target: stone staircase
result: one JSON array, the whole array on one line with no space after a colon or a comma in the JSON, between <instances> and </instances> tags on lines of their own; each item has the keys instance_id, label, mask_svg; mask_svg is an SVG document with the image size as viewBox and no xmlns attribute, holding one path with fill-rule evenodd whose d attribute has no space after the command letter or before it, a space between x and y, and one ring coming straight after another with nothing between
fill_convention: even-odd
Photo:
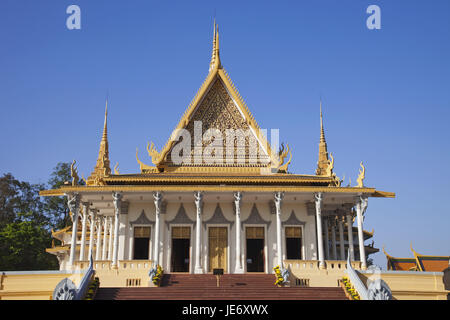
<instances>
[{"instance_id":1,"label":"stone staircase","mask_svg":"<svg viewBox=\"0 0 450 320\"><path fill-rule=\"evenodd\" d=\"M95 297L96 300L345 300L347 299L342 288L338 287L278 287L274 285L275 277L273 274L228 274L221 276L219 288L217 284L216 276L209 274L200 275L192 274L166 274L163 278L161 287L135 287L113 288L99 288Z\"/></svg>"}]
</instances>

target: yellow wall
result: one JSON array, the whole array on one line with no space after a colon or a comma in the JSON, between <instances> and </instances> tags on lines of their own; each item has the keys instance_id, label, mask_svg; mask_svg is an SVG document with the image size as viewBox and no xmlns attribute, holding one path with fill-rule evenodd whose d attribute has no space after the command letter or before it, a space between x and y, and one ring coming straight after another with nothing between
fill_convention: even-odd
<instances>
[{"instance_id":1,"label":"yellow wall","mask_svg":"<svg viewBox=\"0 0 450 320\"><path fill-rule=\"evenodd\" d=\"M62 279L67 278L71 279L77 286L80 283L82 274L75 274L55 272L44 272L36 271L34 272L15 272L7 273L4 275L0 274L0 300L48 300L52 298L53 292L56 286Z\"/></svg>"},{"instance_id":2,"label":"yellow wall","mask_svg":"<svg viewBox=\"0 0 450 320\"><path fill-rule=\"evenodd\" d=\"M447 295L450 291L445 290L443 282L443 273L435 272L420 272L398 271L381 271L381 278L387 283L391 290L394 298L400 300L447 300ZM291 274L291 285L295 285L296 279L306 279L310 287L334 287L339 286L338 280L346 275L346 261L326 261L326 269L322 270L319 269L317 260L305 261L307 260L285 260L285 267L289 267ZM360 273L361 278L365 284L371 274L365 273ZM355 270L360 270L359 262L352 262L352 265Z\"/></svg>"},{"instance_id":3,"label":"yellow wall","mask_svg":"<svg viewBox=\"0 0 450 320\"><path fill-rule=\"evenodd\" d=\"M427 272L391 271L382 271L381 278L387 283L391 290L394 298L400 300L446 300L449 292L445 290L443 279L443 273L437 272ZM363 281L366 281L369 274L361 274L360 276Z\"/></svg>"}]
</instances>

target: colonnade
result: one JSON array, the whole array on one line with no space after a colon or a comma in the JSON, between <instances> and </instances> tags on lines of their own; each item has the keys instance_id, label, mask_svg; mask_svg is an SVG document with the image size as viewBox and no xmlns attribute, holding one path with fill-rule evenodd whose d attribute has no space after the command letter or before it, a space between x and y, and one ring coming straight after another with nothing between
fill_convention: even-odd
<instances>
[{"instance_id":1,"label":"colonnade","mask_svg":"<svg viewBox=\"0 0 450 320\"><path fill-rule=\"evenodd\" d=\"M317 193L315 196L318 245L319 267L325 268L325 259L330 260L346 260L346 255L344 235L344 224L347 224L347 242L351 260L355 261L355 254L353 236L353 215L351 211L349 211L345 214L335 215L329 215L322 218L323 197L323 193ZM363 227L363 216L368 204L368 198L362 195L355 198L355 207L358 232L358 244L361 266L363 270L367 267L366 257L364 244ZM337 238L336 232L338 231L339 243L339 253L338 253L336 240ZM330 246L329 233L331 233L331 249ZM324 227L324 232L322 232L322 224ZM323 233L325 236L325 242L323 239ZM325 253L324 250L324 244L325 246Z\"/></svg>"},{"instance_id":2,"label":"colonnade","mask_svg":"<svg viewBox=\"0 0 450 320\"><path fill-rule=\"evenodd\" d=\"M114 217L98 215L96 208L90 208L89 203L83 202L82 228L81 243L79 258L81 261L86 260L86 237L88 217L90 225L89 255L93 254L94 242L96 247L95 254L95 260L112 260L112 268L117 267L118 263L119 240L118 235L121 210L122 193L113 192L112 196L114 205ZM341 260L345 260L344 227L344 216L322 216L323 198L323 193L319 192L314 194L316 214L317 240L317 250L320 269L325 267L325 259L338 260L336 240L336 227L338 228L340 249L339 256ZM194 261L194 273L201 273L205 271L201 263L202 251L201 243L202 233L203 192L195 191L194 198L196 209L196 227L195 234L196 242ZM240 212L242 196L242 192L234 192L234 204L236 229L235 266L234 273L244 273L241 250L241 216ZM81 196L77 193L66 195L68 199L68 205L73 217L72 238L69 261L71 267L75 260L77 234ZM362 269L366 269L366 258L364 249L363 228L363 214L367 207L367 197L359 196L355 200L355 206L358 230L358 240L361 264ZM284 196L284 192L275 192L273 200L275 205L276 225L276 254L277 264L282 268L282 238L281 207ZM154 265L158 265L160 257L160 220L162 201L163 196L162 192L153 192L153 196L155 208L155 223L153 259ZM346 216L349 250L352 260L354 260L354 250L352 226L353 218L350 211ZM328 232L331 227L332 250L330 253ZM325 248L324 245L323 234L325 234ZM95 238L95 231L98 232ZM103 229L103 239L101 236Z\"/></svg>"}]
</instances>

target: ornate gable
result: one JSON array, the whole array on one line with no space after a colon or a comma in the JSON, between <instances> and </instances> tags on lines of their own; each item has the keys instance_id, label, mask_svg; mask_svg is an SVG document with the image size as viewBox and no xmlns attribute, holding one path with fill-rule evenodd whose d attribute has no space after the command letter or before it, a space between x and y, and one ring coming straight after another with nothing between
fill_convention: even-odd
<instances>
[{"instance_id":1,"label":"ornate gable","mask_svg":"<svg viewBox=\"0 0 450 320\"><path fill-rule=\"evenodd\" d=\"M142 173L151 172L214 172L262 173L261 168L267 169L264 173L286 172L291 159L285 161L290 153L289 146L278 153L272 151L270 145L221 63L219 53L219 45L218 28L216 24L214 29L213 52L208 76L189 106L165 146L158 152L152 143L147 145L147 150L155 167L147 166L138 159ZM238 130L230 141L226 141L228 129ZM190 135L182 135L185 129ZM190 142L189 147L184 147L186 142ZM241 139L245 139L245 143L238 143ZM233 149L233 156L229 156ZM201 132L200 136L194 133Z\"/></svg>"}]
</instances>

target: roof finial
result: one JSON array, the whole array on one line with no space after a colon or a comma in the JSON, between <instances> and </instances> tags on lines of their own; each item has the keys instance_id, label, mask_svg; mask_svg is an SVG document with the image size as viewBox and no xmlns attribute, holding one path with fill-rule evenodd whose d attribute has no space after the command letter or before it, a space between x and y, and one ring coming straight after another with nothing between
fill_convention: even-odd
<instances>
[{"instance_id":1,"label":"roof finial","mask_svg":"<svg viewBox=\"0 0 450 320\"><path fill-rule=\"evenodd\" d=\"M216 22L215 17L214 19L213 42L213 47L212 54L209 71L211 72L212 70L217 69L221 67L219 51L219 36L218 25Z\"/></svg>"},{"instance_id":2,"label":"roof finial","mask_svg":"<svg viewBox=\"0 0 450 320\"><path fill-rule=\"evenodd\" d=\"M102 139L106 139L107 141L107 114L108 102L108 98L106 98L105 110L104 125L103 134Z\"/></svg>"},{"instance_id":3,"label":"roof finial","mask_svg":"<svg viewBox=\"0 0 450 320\"><path fill-rule=\"evenodd\" d=\"M88 176L87 183L89 185L93 185L98 184L99 181L104 177L111 174L109 155L109 150L107 132L107 117L108 97L105 104L105 113L103 133L101 139L99 151L96 165L93 172L91 174L89 178Z\"/></svg>"},{"instance_id":4,"label":"roof finial","mask_svg":"<svg viewBox=\"0 0 450 320\"><path fill-rule=\"evenodd\" d=\"M320 100L320 123L321 129L320 142L325 142L326 144L325 137L323 123L322 106L322 100Z\"/></svg>"},{"instance_id":5,"label":"roof finial","mask_svg":"<svg viewBox=\"0 0 450 320\"><path fill-rule=\"evenodd\" d=\"M324 131L323 121L322 106L322 99L320 99L320 131L319 152L319 156L317 164L316 175L326 175L327 173L327 168L329 167L329 163L327 147Z\"/></svg>"}]
</instances>

